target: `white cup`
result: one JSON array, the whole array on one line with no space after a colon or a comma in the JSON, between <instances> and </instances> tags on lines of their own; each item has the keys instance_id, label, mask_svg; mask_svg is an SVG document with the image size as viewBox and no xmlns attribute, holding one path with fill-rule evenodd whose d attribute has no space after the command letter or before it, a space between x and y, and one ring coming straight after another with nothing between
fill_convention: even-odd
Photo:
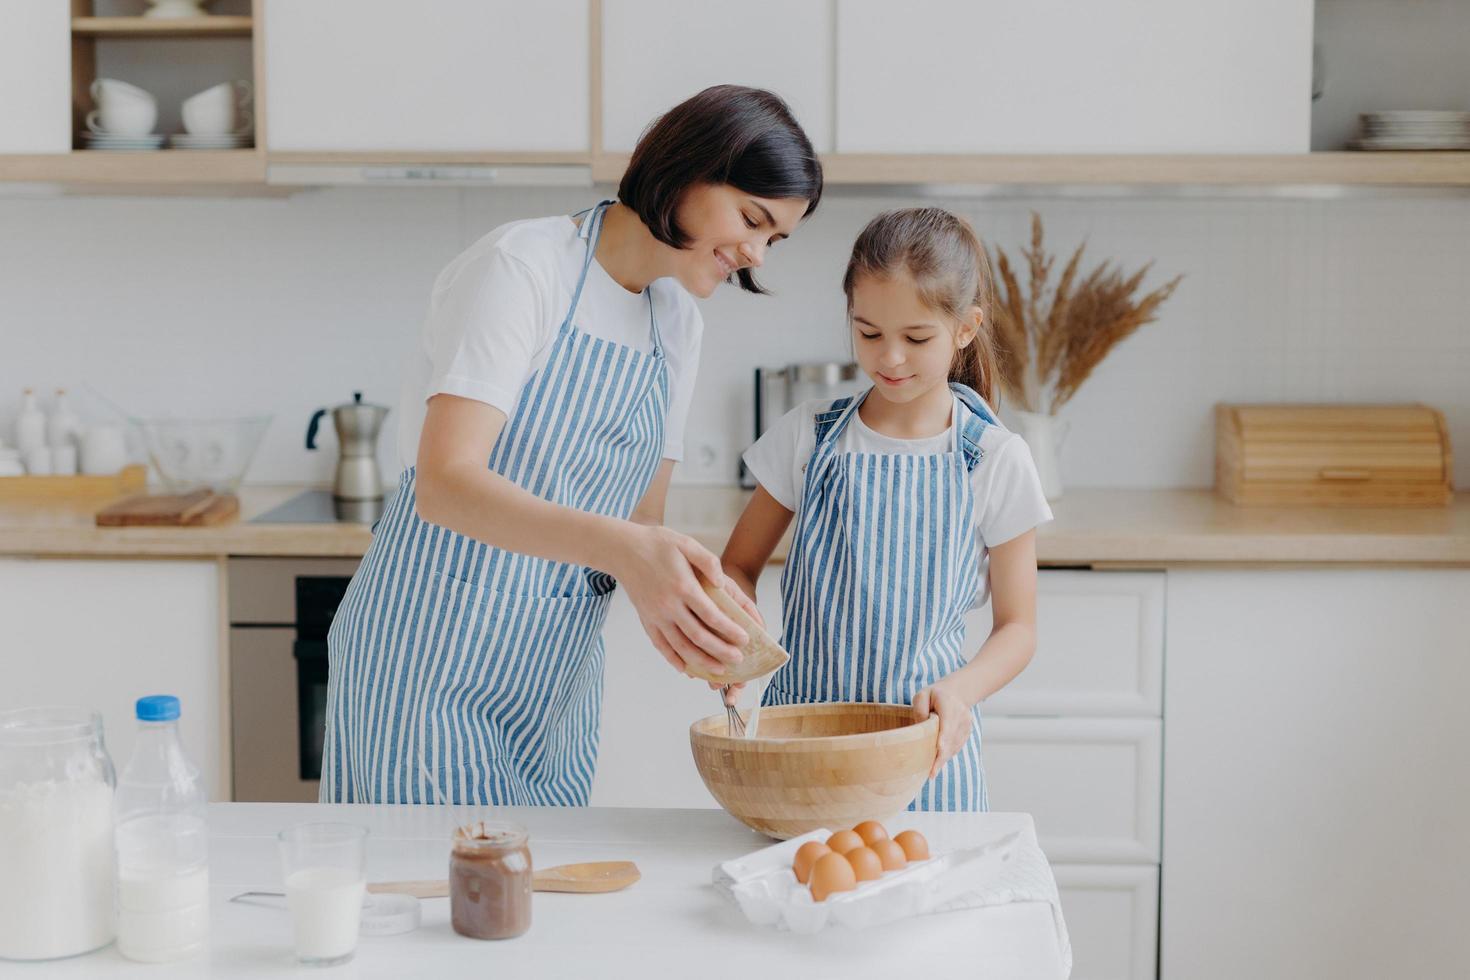
<instances>
[{"instance_id":1,"label":"white cup","mask_svg":"<svg viewBox=\"0 0 1470 980\"><path fill-rule=\"evenodd\" d=\"M81 438L80 464L82 473L89 475L108 475L118 473L127 464L127 452L126 439L120 426L108 424L97 424L87 428Z\"/></svg>"},{"instance_id":2,"label":"white cup","mask_svg":"<svg viewBox=\"0 0 1470 980\"><path fill-rule=\"evenodd\" d=\"M26 470L29 475L36 476L51 475L52 471L51 448L46 446L41 446L32 449L26 453L24 458Z\"/></svg>"},{"instance_id":3,"label":"white cup","mask_svg":"<svg viewBox=\"0 0 1470 980\"><path fill-rule=\"evenodd\" d=\"M86 125L90 131L97 134L131 136L145 136L152 132L157 120L157 105L107 101L100 108L89 111L86 117Z\"/></svg>"},{"instance_id":4,"label":"white cup","mask_svg":"<svg viewBox=\"0 0 1470 980\"><path fill-rule=\"evenodd\" d=\"M181 104L181 116L185 130L192 135L221 135L234 134L248 130L251 124L251 115L246 106L250 99L252 88L249 82L243 79L215 85L188 98Z\"/></svg>"},{"instance_id":5,"label":"white cup","mask_svg":"<svg viewBox=\"0 0 1470 980\"><path fill-rule=\"evenodd\" d=\"M151 133L157 121L158 102L150 93L128 83L108 78L98 78L90 86L90 92L98 107L87 114L86 123L89 130L99 134L141 136Z\"/></svg>"},{"instance_id":6,"label":"white cup","mask_svg":"<svg viewBox=\"0 0 1470 980\"><path fill-rule=\"evenodd\" d=\"M16 449L0 445L0 477L20 476L25 474L25 469L20 452Z\"/></svg>"},{"instance_id":7,"label":"white cup","mask_svg":"<svg viewBox=\"0 0 1470 980\"><path fill-rule=\"evenodd\" d=\"M51 447L51 464L52 472L57 475L76 475L78 466L78 451L75 445L69 443Z\"/></svg>"},{"instance_id":8,"label":"white cup","mask_svg":"<svg viewBox=\"0 0 1470 980\"><path fill-rule=\"evenodd\" d=\"M90 87L89 91L94 101L98 103L114 100L125 101L129 99L156 105L156 99L152 94L139 87L117 79L107 78L97 78Z\"/></svg>"}]
</instances>

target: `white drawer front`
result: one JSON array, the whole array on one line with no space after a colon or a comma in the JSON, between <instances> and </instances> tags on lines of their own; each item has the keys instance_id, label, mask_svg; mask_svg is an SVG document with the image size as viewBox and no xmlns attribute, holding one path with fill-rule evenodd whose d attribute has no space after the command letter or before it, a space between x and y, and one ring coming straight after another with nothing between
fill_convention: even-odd
<instances>
[{"instance_id":1,"label":"white drawer front","mask_svg":"<svg viewBox=\"0 0 1470 980\"><path fill-rule=\"evenodd\" d=\"M1074 958L1072 980L1154 980L1157 975L1157 947L1159 874L1157 866L1098 866L1057 864L1052 867L1059 889Z\"/></svg>"},{"instance_id":2,"label":"white drawer front","mask_svg":"<svg viewBox=\"0 0 1470 980\"><path fill-rule=\"evenodd\" d=\"M1056 862L1099 863L1157 863L1160 859L1161 754L1162 721L1151 719L1059 719L991 718L984 721L983 755L990 805L993 810L1030 812L1035 819L1039 840L1049 859Z\"/></svg>"},{"instance_id":3,"label":"white drawer front","mask_svg":"<svg viewBox=\"0 0 1470 980\"><path fill-rule=\"evenodd\" d=\"M1159 572L1041 571L1038 583L1038 642L1035 657L1018 678L987 701L984 710L993 715L1161 716L1165 576ZM991 610L988 606L968 614L965 650L976 652L991 629Z\"/></svg>"}]
</instances>

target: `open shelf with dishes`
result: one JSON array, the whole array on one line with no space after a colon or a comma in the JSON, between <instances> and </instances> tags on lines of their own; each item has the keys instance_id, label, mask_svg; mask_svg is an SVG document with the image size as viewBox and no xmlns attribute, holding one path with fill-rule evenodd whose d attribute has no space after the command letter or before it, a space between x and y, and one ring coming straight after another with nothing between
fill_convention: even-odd
<instances>
[{"instance_id":1,"label":"open shelf with dishes","mask_svg":"<svg viewBox=\"0 0 1470 980\"><path fill-rule=\"evenodd\" d=\"M221 13L190 15L187 0L163 0L154 11L172 9L178 16L144 16L135 0L71 0L72 153L0 158L0 179L89 184L164 185L256 184L264 181L264 164L254 140L255 6L252 0L217 0ZM183 53L173 45L184 42L210 46Z\"/></svg>"},{"instance_id":2,"label":"open shelf with dishes","mask_svg":"<svg viewBox=\"0 0 1470 980\"><path fill-rule=\"evenodd\" d=\"M253 30L253 18L249 16L208 15L200 17L154 18L139 16L72 16L72 32L74 37L107 38L182 38L205 37L251 37Z\"/></svg>"}]
</instances>

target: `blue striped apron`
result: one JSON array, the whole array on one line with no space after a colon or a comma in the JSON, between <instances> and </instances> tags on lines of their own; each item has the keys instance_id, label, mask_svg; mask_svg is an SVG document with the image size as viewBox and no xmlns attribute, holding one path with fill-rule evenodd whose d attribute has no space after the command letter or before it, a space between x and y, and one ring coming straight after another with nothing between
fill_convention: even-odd
<instances>
[{"instance_id":1,"label":"blue striped apron","mask_svg":"<svg viewBox=\"0 0 1470 980\"><path fill-rule=\"evenodd\" d=\"M415 469L409 468L345 594L329 634L328 708L320 799L332 802L586 805L598 750L604 655L601 631L616 582L603 572L501 549L420 519L415 510ZM581 225L587 252L573 298L544 364L528 381L488 460L489 468L543 499L575 509L627 519L646 491L662 456L669 380L649 290L651 354L577 330L573 318L594 256L607 203L601 203Z\"/></svg>"},{"instance_id":2,"label":"blue striped apron","mask_svg":"<svg viewBox=\"0 0 1470 980\"><path fill-rule=\"evenodd\" d=\"M838 440L867 394L838 400L815 417L816 445L806 470L793 543L781 580L784 623L783 644L793 658L772 676L763 703L782 704L845 701L909 704L918 691L965 665L963 617L978 595L980 568L970 473L981 460L980 440L985 426L997 423L979 396L966 386L950 385L960 404L949 453L923 455L838 452ZM980 713L974 709L972 733L965 746L921 790L910 810L988 810L981 754Z\"/></svg>"}]
</instances>

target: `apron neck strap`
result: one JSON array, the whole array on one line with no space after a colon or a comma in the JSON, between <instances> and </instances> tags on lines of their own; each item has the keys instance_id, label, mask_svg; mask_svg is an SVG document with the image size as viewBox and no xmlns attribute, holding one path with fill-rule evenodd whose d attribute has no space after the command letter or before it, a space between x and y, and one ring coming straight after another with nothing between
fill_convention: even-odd
<instances>
[{"instance_id":1,"label":"apron neck strap","mask_svg":"<svg viewBox=\"0 0 1470 980\"><path fill-rule=\"evenodd\" d=\"M814 420L817 448L819 452L826 441L835 444L852 417L871 389L858 396L839 398L832 402L828 409L817 413Z\"/></svg>"},{"instance_id":2,"label":"apron neck strap","mask_svg":"<svg viewBox=\"0 0 1470 980\"><path fill-rule=\"evenodd\" d=\"M983 456L980 444L985 428L999 424L994 415L981 397L972 389L962 384L952 382L949 387L959 400L964 411L960 411L956 426L957 451L964 453L967 470L973 470Z\"/></svg>"},{"instance_id":3,"label":"apron neck strap","mask_svg":"<svg viewBox=\"0 0 1470 980\"><path fill-rule=\"evenodd\" d=\"M953 413L954 420L951 426L953 451L963 456L967 471L972 471L984 456L980 445L985 427L999 423L982 399L968 387L951 383L950 388L961 404L961 411ZM814 420L816 443L815 456L830 452L852 417L873 389L869 389L858 396L841 398L832 402L828 409L817 413Z\"/></svg>"},{"instance_id":4,"label":"apron neck strap","mask_svg":"<svg viewBox=\"0 0 1470 980\"><path fill-rule=\"evenodd\" d=\"M563 326L570 327L573 323L588 273L594 260L603 225L603 220L607 210L617 201L607 198L594 207L576 213L574 217L587 216L581 223L578 234L587 244L583 265L565 321ZM650 319L650 345L653 356L660 359L664 358L664 352L654 310L652 291L650 286L644 288L643 292L647 299Z\"/></svg>"},{"instance_id":5,"label":"apron neck strap","mask_svg":"<svg viewBox=\"0 0 1470 980\"><path fill-rule=\"evenodd\" d=\"M593 208L578 212L577 216L587 214L586 218L582 221L578 234L587 243L584 261L566 318L566 325L573 322L589 270L594 259L606 210L615 202L609 199L601 202Z\"/></svg>"}]
</instances>

